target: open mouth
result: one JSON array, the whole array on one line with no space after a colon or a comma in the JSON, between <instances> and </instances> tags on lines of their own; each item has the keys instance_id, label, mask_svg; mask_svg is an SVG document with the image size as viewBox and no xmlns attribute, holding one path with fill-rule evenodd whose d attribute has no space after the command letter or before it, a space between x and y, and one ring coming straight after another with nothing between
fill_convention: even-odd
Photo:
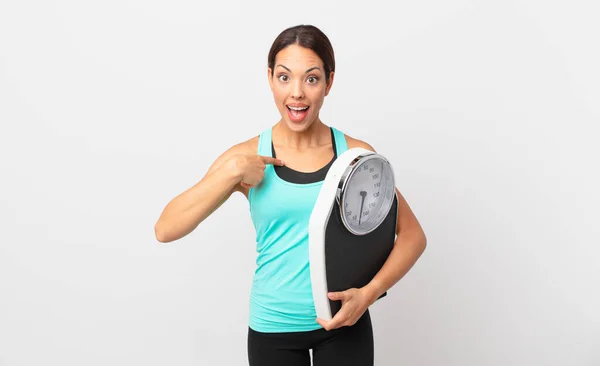
<instances>
[{"instance_id":1,"label":"open mouth","mask_svg":"<svg viewBox=\"0 0 600 366\"><path fill-rule=\"evenodd\" d=\"M287 105L288 114L290 118L293 122L301 122L306 116L310 107L308 106L293 106Z\"/></svg>"}]
</instances>

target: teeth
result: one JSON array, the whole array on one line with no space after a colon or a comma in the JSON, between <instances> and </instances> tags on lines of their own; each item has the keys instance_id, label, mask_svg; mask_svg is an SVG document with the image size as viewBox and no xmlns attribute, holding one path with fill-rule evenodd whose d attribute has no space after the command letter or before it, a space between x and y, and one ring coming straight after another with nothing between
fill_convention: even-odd
<instances>
[{"instance_id":1,"label":"teeth","mask_svg":"<svg viewBox=\"0 0 600 366\"><path fill-rule=\"evenodd\" d=\"M308 106L304 107L296 107L288 106L288 108L290 108L292 110L300 111L308 109Z\"/></svg>"}]
</instances>

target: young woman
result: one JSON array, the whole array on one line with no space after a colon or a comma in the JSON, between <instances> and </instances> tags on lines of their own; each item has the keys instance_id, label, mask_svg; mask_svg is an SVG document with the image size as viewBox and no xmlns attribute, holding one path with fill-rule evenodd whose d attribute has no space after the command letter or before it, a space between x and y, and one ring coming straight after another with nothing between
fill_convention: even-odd
<instances>
[{"instance_id":1,"label":"young woman","mask_svg":"<svg viewBox=\"0 0 600 366\"><path fill-rule=\"evenodd\" d=\"M234 145L225 151L215 160L202 180L169 202L155 226L156 237L161 242L171 242L188 234L217 209L235 192L240 192L249 200L250 214L256 230L258 258L250 299L250 317L248 327L248 357L250 366L311 366L309 350L313 351L313 365L369 366L374 362L373 331L368 308L382 294L389 289L409 271L426 247L426 238L420 225L404 198L398 191L398 235L394 248L382 269L367 286L330 294L330 299L342 301L342 308L331 321L317 319L311 291L308 251L308 224L311 211L329 167L339 155L349 148L360 147L375 151L368 143L351 137L332 126L328 126L319 118L319 112L333 84L335 68L334 51L327 36L314 26L302 25L284 30L275 40L268 55L268 79L281 119L275 124L254 137Z\"/></svg>"}]
</instances>

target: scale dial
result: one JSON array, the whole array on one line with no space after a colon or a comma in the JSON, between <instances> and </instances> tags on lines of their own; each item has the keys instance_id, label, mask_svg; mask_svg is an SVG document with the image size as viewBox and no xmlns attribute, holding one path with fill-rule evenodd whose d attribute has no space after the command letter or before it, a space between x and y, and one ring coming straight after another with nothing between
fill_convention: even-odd
<instances>
[{"instance_id":1,"label":"scale dial","mask_svg":"<svg viewBox=\"0 0 600 366\"><path fill-rule=\"evenodd\" d=\"M339 204L342 221L348 230L355 235L365 235L376 229L385 219L391 207L395 197L395 182L393 170L388 160L376 153L366 153L359 156L349 165L340 181L337 198Z\"/></svg>"}]
</instances>

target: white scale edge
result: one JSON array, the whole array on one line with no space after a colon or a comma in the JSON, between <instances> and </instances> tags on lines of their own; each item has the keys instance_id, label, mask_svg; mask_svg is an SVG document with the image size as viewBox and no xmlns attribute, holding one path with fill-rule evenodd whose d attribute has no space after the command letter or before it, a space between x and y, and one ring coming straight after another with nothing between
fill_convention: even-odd
<instances>
[{"instance_id":1,"label":"white scale edge","mask_svg":"<svg viewBox=\"0 0 600 366\"><path fill-rule=\"evenodd\" d=\"M313 297L317 317L327 321L332 319L331 309L329 303L325 263L325 232L335 201L340 180L352 161L362 154L375 152L362 148L351 148L342 153L334 162L328 171L312 211L309 222L309 249L310 273Z\"/></svg>"}]
</instances>

